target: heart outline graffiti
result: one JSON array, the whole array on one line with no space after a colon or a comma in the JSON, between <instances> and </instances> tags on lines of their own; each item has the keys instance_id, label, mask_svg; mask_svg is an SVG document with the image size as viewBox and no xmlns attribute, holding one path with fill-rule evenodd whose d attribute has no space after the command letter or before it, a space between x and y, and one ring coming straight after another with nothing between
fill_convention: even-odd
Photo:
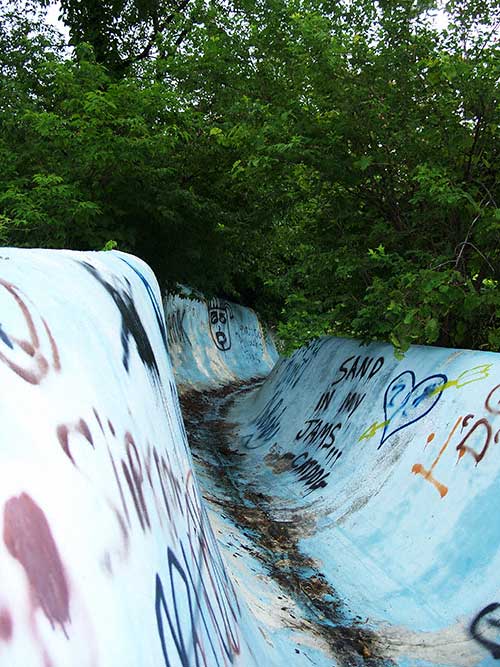
<instances>
[{"instance_id":1,"label":"heart outline graffiti","mask_svg":"<svg viewBox=\"0 0 500 667\"><path fill-rule=\"evenodd\" d=\"M443 374L437 374L431 375L416 383L415 372L408 370L398 375L388 386L384 395L384 428L378 449L395 433L418 421L429 413L439 401L442 394L440 390L447 383L447 376ZM429 397L434 397L432 401L424 411L418 413L419 405L427 401ZM390 426L395 420L404 422L390 431ZM417 416L411 419L411 412L417 411ZM408 416L408 421L403 419ZM412 395L416 397L411 400Z\"/></svg>"}]
</instances>

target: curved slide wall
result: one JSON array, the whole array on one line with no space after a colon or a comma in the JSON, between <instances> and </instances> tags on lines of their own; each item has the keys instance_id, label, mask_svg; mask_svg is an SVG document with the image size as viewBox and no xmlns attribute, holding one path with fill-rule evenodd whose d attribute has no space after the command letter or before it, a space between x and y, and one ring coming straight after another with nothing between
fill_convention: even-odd
<instances>
[{"instance_id":1,"label":"curved slide wall","mask_svg":"<svg viewBox=\"0 0 500 667\"><path fill-rule=\"evenodd\" d=\"M300 542L302 552L314 558L339 596L349 602L349 614L362 620L379 634L387 655L402 666L439 665L493 665L500 657L500 523L498 511L500 499L500 354L413 346L399 362L388 345L377 344L362 346L350 340L322 338L296 352L290 359L281 360L260 389L240 399L228 417L237 422L247 484L260 491L273 490L274 515L299 508L314 526Z\"/></svg>"},{"instance_id":2,"label":"curved slide wall","mask_svg":"<svg viewBox=\"0 0 500 667\"><path fill-rule=\"evenodd\" d=\"M126 254L2 249L0 259L0 365L2 433L0 503L0 664L12 667L192 667L273 664L272 656L265 655L262 637L233 588L222 561L194 479L171 368L166 349L167 336L157 283L150 269L139 260Z\"/></svg>"},{"instance_id":3,"label":"curved slide wall","mask_svg":"<svg viewBox=\"0 0 500 667\"><path fill-rule=\"evenodd\" d=\"M168 346L179 391L190 390L201 390L267 375L273 367L278 356L270 333L265 333L256 315L251 309L220 299L205 300L201 295L191 299L171 295L164 298L164 302L168 334Z\"/></svg>"}]
</instances>

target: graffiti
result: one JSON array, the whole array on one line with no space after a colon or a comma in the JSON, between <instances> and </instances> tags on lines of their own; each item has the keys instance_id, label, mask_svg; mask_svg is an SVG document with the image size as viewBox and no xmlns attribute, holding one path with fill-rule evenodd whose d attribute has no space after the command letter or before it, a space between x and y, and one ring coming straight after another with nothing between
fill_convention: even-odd
<instances>
[{"instance_id":1,"label":"graffiti","mask_svg":"<svg viewBox=\"0 0 500 667\"><path fill-rule=\"evenodd\" d=\"M167 315L167 320L168 342L170 345L181 344L189 345L191 348L191 343L184 327L184 321L186 313L185 309L181 308Z\"/></svg>"},{"instance_id":2,"label":"graffiti","mask_svg":"<svg viewBox=\"0 0 500 667\"><path fill-rule=\"evenodd\" d=\"M187 482L185 498L186 516L188 521L187 544L183 539L179 542L182 558L178 558L171 549L167 546L168 581L169 585L165 587L158 573L155 580L155 610L159 637L166 667L180 663L184 667L206 666L209 652L217 666L232 663L241 650L238 635L238 620L241 613L234 589L225 571L211 531L205 514L198 501L191 474ZM175 660L167 648L167 637L171 637L177 655ZM184 613L180 618L179 609Z\"/></svg>"},{"instance_id":3,"label":"graffiti","mask_svg":"<svg viewBox=\"0 0 500 667\"><path fill-rule=\"evenodd\" d=\"M437 388L446 383L447 377L441 373L430 376L415 384L415 375L413 371L404 371L389 384L384 395L384 427L378 449L382 446L386 440L399 431L418 421L428 414L435 407L441 396L442 392L436 392Z\"/></svg>"},{"instance_id":4,"label":"graffiti","mask_svg":"<svg viewBox=\"0 0 500 667\"><path fill-rule=\"evenodd\" d=\"M89 427L85 420L80 419L74 424L62 424L57 427L57 436L62 449L74 465L77 467L69 446L69 434L72 432L78 433L82 435L93 448L94 446L93 439Z\"/></svg>"},{"instance_id":5,"label":"graffiti","mask_svg":"<svg viewBox=\"0 0 500 667\"><path fill-rule=\"evenodd\" d=\"M356 356L351 356L344 360L340 366L336 377L331 383L332 387L345 380L362 380L369 381L380 371L384 364L384 358L380 357L376 359L373 357L368 357L362 358L361 355Z\"/></svg>"},{"instance_id":6,"label":"graffiti","mask_svg":"<svg viewBox=\"0 0 500 667\"><path fill-rule=\"evenodd\" d=\"M435 392L442 392L453 387L459 389L469 384L486 379L489 375L489 371L493 364L484 364L466 370L459 374L457 378L452 380L448 380L445 384L436 388Z\"/></svg>"},{"instance_id":7,"label":"graffiti","mask_svg":"<svg viewBox=\"0 0 500 667\"><path fill-rule=\"evenodd\" d=\"M139 270L132 264L122 257L118 258L132 269L142 282L146 290L153 308L158 327L160 331L165 350L167 347L167 340L166 329L164 321L164 316L163 309L158 302L154 291L149 282L140 270Z\"/></svg>"},{"instance_id":8,"label":"graffiti","mask_svg":"<svg viewBox=\"0 0 500 667\"><path fill-rule=\"evenodd\" d=\"M436 489L443 499L448 492L448 487L437 480L434 476L433 472L442 456L447 448L454 434L461 422L461 417L459 417L453 427L435 459L428 470L424 468L422 464L418 463L414 464L412 468L412 473L416 475L422 475L424 479L431 483ZM432 433L427 438L425 447L431 442L432 442L436 434Z\"/></svg>"},{"instance_id":9,"label":"graffiti","mask_svg":"<svg viewBox=\"0 0 500 667\"><path fill-rule=\"evenodd\" d=\"M349 392L342 402L338 411L338 414L347 413L347 419L350 419L354 413L362 403L366 396L366 394L359 394L355 392Z\"/></svg>"},{"instance_id":10,"label":"graffiti","mask_svg":"<svg viewBox=\"0 0 500 667\"><path fill-rule=\"evenodd\" d=\"M446 390L453 387L459 389L469 384L480 381L488 377L492 364L483 364L464 371L456 378L437 385L431 394L441 394ZM361 435L357 441L373 438L380 429L385 429L391 421L387 419L379 423L375 422L368 427Z\"/></svg>"},{"instance_id":11,"label":"graffiti","mask_svg":"<svg viewBox=\"0 0 500 667\"><path fill-rule=\"evenodd\" d=\"M494 602L483 608L475 617L471 623L469 631L472 637L487 650L491 653L492 657L496 660L500 660L500 644L498 640L498 635L500 627L500 603ZM487 637L490 632L493 636Z\"/></svg>"},{"instance_id":12,"label":"graffiti","mask_svg":"<svg viewBox=\"0 0 500 667\"><path fill-rule=\"evenodd\" d=\"M488 412L494 415L500 415L500 385L497 385L490 391L485 401L485 407ZM494 402L496 399L496 405L492 405L492 401ZM496 397L495 394L499 394Z\"/></svg>"},{"instance_id":13,"label":"graffiti","mask_svg":"<svg viewBox=\"0 0 500 667\"><path fill-rule=\"evenodd\" d=\"M305 421L305 427L297 433L295 439L298 441L304 441L304 443L310 446L317 445L317 449L324 449L329 450L332 448L335 441L335 432L341 429L342 425L341 423L332 423L326 422L320 419L310 419Z\"/></svg>"},{"instance_id":14,"label":"graffiti","mask_svg":"<svg viewBox=\"0 0 500 667\"><path fill-rule=\"evenodd\" d=\"M477 419L456 447L458 454L458 461L467 453L475 459L477 465L484 457L491 443L492 437L495 443L499 443L500 433L499 429L493 437L493 427L489 420L488 416ZM494 398L497 393L500 397L500 385L497 385L491 389L486 398L484 404L486 411L495 416L499 414L498 405L499 398ZM480 452L465 444L478 429L482 434L484 439L482 445ZM467 414L462 421L462 429L467 427L474 418L474 414ZM492 404L496 399L497 405Z\"/></svg>"},{"instance_id":15,"label":"graffiti","mask_svg":"<svg viewBox=\"0 0 500 667\"><path fill-rule=\"evenodd\" d=\"M255 419L250 422L249 426L253 429L252 433L241 437L244 446L248 449L256 449L261 447L274 438L280 428L282 418L287 409L280 390L278 388Z\"/></svg>"},{"instance_id":16,"label":"graffiti","mask_svg":"<svg viewBox=\"0 0 500 667\"><path fill-rule=\"evenodd\" d=\"M167 333L154 287L130 262L111 262L122 267L119 274L99 270L97 264L70 260L66 265L101 307L88 318L97 335L72 337L75 327L58 327L66 342L65 353L75 354L75 339L82 347L77 351L86 367L80 378L74 374L80 363L62 365L59 350L49 325L19 287L0 280L0 300L4 306L0 330L0 365L22 389L12 400L23 419L31 397L38 397L33 416L33 467L8 481L2 519L4 579L14 572L13 583L5 580L0 601L0 649L19 656L18 643L27 639L26 655L44 667L71 662L69 654L78 655L82 666L95 667L98 663L93 634L99 615L87 615L87 604L124 602L130 609L144 601L156 610L156 624L144 623L145 633L138 645L152 645L150 662L173 665L228 667L241 654L238 598L229 579L191 471L184 428L172 375L163 372L161 347L174 336L186 336L184 312L175 314L174 332ZM53 465L58 474L69 473L63 484L46 482L45 473ZM76 489L70 513L61 494L74 482ZM105 641L99 643L99 662L108 664L114 649L107 649ZM24 384L37 385L61 370L61 376L52 378L42 399L39 391ZM78 582L95 575L90 592L80 598ZM106 334L114 323L107 349L99 344L99 323ZM134 585L117 588L134 567ZM228 349L232 333L226 329L226 341L215 333L217 341ZM13 466L19 472L25 461L26 446ZM100 373L102 363L115 362L109 374ZM79 539L68 542L65 536L74 529ZM138 366L141 371L130 382L126 379ZM240 662L250 664L247 646ZM264 434L269 427L265 415L260 425ZM112 632L122 631L124 623L119 620ZM33 485L18 490L23 478ZM62 291L61 302L73 295ZM52 513L44 511L47 497ZM161 395L162 407L153 400ZM42 454L38 441L44 438Z\"/></svg>"},{"instance_id":17,"label":"graffiti","mask_svg":"<svg viewBox=\"0 0 500 667\"><path fill-rule=\"evenodd\" d=\"M331 402L335 394L335 389L331 389L326 391L322 393L314 409L314 413L319 413L328 410Z\"/></svg>"},{"instance_id":18,"label":"graffiti","mask_svg":"<svg viewBox=\"0 0 500 667\"><path fill-rule=\"evenodd\" d=\"M303 482L308 489L308 492L303 495L306 496L316 490L327 486L327 479L330 475L330 472L326 472L320 463L316 459L310 458L308 452L304 452L293 457L292 462L292 468L298 477L299 481ZM297 464L298 460L302 460L301 464ZM339 456L342 455L340 451Z\"/></svg>"},{"instance_id":19,"label":"graffiti","mask_svg":"<svg viewBox=\"0 0 500 667\"><path fill-rule=\"evenodd\" d=\"M1 323L0 324L0 340L12 350L14 349L13 343L3 329Z\"/></svg>"},{"instance_id":20,"label":"graffiti","mask_svg":"<svg viewBox=\"0 0 500 667\"><path fill-rule=\"evenodd\" d=\"M320 339L315 339L302 348L298 350L287 360L282 360L278 368L279 374L276 381L277 390L287 391L295 388L301 380L309 365L317 356L324 342Z\"/></svg>"},{"instance_id":21,"label":"graffiti","mask_svg":"<svg viewBox=\"0 0 500 667\"><path fill-rule=\"evenodd\" d=\"M26 575L32 595L32 605L40 608L53 628L58 624L67 638L66 625L70 623L69 604L69 590L62 562L45 514L33 499L25 492L18 497L9 498L4 507L4 523L3 538L10 555L20 563Z\"/></svg>"},{"instance_id":22,"label":"graffiti","mask_svg":"<svg viewBox=\"0 0 500 667\"><path fill-rule=\"evenodd\" d=\"M263 446L276 436L280 429L283 417L287 410L287 403L283 398L287 392L295 388L298 384L307 368L309 362L317 356L322 344L321 340L317 339L295 352L290 359L279 361L273 372L276 376L276 387L273 394L259 413L249 424L252 432L240 438L247 449L256 449Z\"/></svg>"},{"instance_id":23,"label":"graffiti","mask_svg":"<svg viewBox=\"0 0 500 667\"><path fill-rule=\"evenodd\" d=\"M374 378L382 368L384 364L384 357L364 357L358 355L356 356L350 356L341 363L334 378L329 384L327 388L320 396L314 409L314 413L324 412L328 410L333 399L339 389L339 385L345 381L352 380L367 382ZM366 394L360 394L350 391L344 399L338 412L348 412L349 419L359 406L363 400Z\"/></svg>"},{"instance_id":24,"label":"graffiti","mask_svg":"<svg viewBox=\"0 0 500 667\"><path fill-rule=\"evenodd\" d=\"M433 473L435 468L460 426L461 441L455 446L458 456L457 464L467 453L471 456L477 465L482 461L492 441L497 444L500 440L500 429L493 435L494 429L487 415L477 418L470 413L466 415L458 417L438 455L428 470L420 463L413 464L412 472L417 475L421 475L428 481L433 484L443 498L448 493L448 487L436 480ZM490 390L484 402L485 410L495 416L499 414L498 407L500 396L500 384ZM479 450L465 443L475 436L475 443L479 442ZM426 447L433 439L435 434L430 434L427 440ZM464 428L467 430L464 435Z\"/></svg>"},{"instance_id":25,"label":"graffiti","mask_svg":"<svg viewBox=\"0 0 500 667\"><path fill-rule=\"evenodd\" d=\"M123 350L122 362L125 369L129 374L130 351L130 339L134 340L140 359L150 374L157 388L161 386L159 370L151 344L135 306L132 295L129 281L125 278L126 289L114 286L103 278L97 269L88 262L81 262L82 266L96 279L112 298L121 315L121 342Z\"/></svg>"},{"instance_id":26,"label":"graffiti","mask_svg":"<svg viewBox=\"0 0 500 667\"><path fill-rule=\"evenodd\" d=\"M125 430L120 438L114 424L94 410L95 423L104 439L113 476L121 503L121 509L112 506L124 540L124 549L128 549L129 533L134 530L134 523L144 534L153 532L153 514L161 526L170 530L173 548L167 546L167 558L169 585L167 594L160 574L156 575L155 607L160 641L166 666L177 664L205 666L208 652L213 653L215 665L224 665L240 652L237 624L240 612L235 593L224 569L214 538L199 500L192 473L188 469L185 481L174 472L165 455L152 446L140 447L131 433ZM64 452L73 465L78 468L77 448L71 439L80 438L90 443L95 452L98 444L96 435L92 435L88 421L82 419L71 425L60 425L57 430L58 438ZM179 516L183 516L187 526L187 542L178 532ZM176 658L172 657L172 643L177 653Z\"/></svg>"},{"instance_id":27,"label":"graffiti","mask_svg":"<svg viewBox=\"0 0 500 667\"><path fill-rule=\"evenodd\" d=\"M43 317L33 315L27 300L20 289L10 283L0 279L0 285L14 301L26 327L25 337L20 338L7 331L0 325L0 340L8 349L0 347L0 360L22 379L31 384L38 385L47 376L51 369L58 373L61 369L59 350L48 324ZM48 344L51 354L45 353L41 349Z\"/></svg>"},{"instance_id":28,"label":"graffiti","mask_svg":"<svg viewBox=\"0 0 500 667\"><path fill-rule=\"evenodd\" d=\"M212 339L218 349L225 352L231 349L231 332L229 320L233 318L232 310L229 304L218 299L212 299L208 304L209 327Z\"/></svg>"}]
</instances>

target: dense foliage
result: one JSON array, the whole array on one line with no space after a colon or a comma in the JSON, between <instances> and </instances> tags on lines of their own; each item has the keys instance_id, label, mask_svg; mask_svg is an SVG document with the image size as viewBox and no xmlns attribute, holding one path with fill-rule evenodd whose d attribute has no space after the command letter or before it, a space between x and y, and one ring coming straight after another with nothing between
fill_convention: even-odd
<instances>
[{"instance_id":1,"label":"dense foliage","mask_svg":"<svg viewBox=\"0 0 500 667\"><path fill-rule=\"evenodd\" d=\"M0 233L3 244L97 249L114 245L145 257L168 287L178 282L241 299L275 322L288 349L322 333L391 341L399 351L415 342L500 350L500 340L499 75L500 6L498 0L452 0L440 9L441 26L434 19L437 3L425 0L338 0L62 0L59 7L69 37L59 35L44 22L45 0L2 2L0 21Z\"/></svg>"}]
</instances>

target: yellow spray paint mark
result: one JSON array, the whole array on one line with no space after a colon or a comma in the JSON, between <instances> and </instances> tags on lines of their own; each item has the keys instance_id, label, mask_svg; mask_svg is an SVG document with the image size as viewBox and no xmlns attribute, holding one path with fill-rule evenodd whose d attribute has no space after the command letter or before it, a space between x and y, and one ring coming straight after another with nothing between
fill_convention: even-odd
<instances>
[{"instance_id":1,"label":"yellow spray paint mark","mask_svg":"<svg viewBox=\"0 0 500 667\"><path fill-rule=\"evenodd\" d=\"M436 458L432 464L429 470L425 469L422 464L418 463L414 464L411 470L412 473L416 475L422 475L422 477L434 486L437 490L442 498L448 493L448 487L440 482L434 477L433 472L445 450L448 446L455 432L462 421L462 417L460 416L450 432L446 441L440 450ZM435 434L431 433L427 439L425 447L434 439Z\"/></svg>"},{"instance_id":2,"label":"yellow spray paint mark","mask_svg":"<svg viewBox=\"0 0 500 667\"><path fill-rule=\"evenodd\" d=\"M450 388L455 387L459 389L469 384L483 380L489 377L492 364L484 364L473 367L464 371L456 378L436 387L429 395L430 396L440 393ZM366 439L370 439L375 436L378 431L389 424L391 420L387 420L379 423L375 422L365 430L359 438L358 442Z\"/></svg>"},{"instance_id":3,"label":"yellow spray paint mark","mask_svg":"<svg viewBox=\"0 0 500 667\"><path fill-rule=\"evenodd\" d=\"M367 428L359 438L358 441L362 441L364 439L369 439L373 437L377 432L379 430L383 428L389 424L391 420L387 420L380 423L374 422L371 426Z\"/></svg>"},{"instance_id":4,"label":"yellow spray paint mark","mask_svg":"<svg viewBox=\"0 0 500 667\"><path fill-rule=\"evenodd\" d=\"M482 365L479 365L470 369L463 371L456 379L447 381L446 383L435 388L433 392L430 394L431 396L442 392L452 387L461 388L469 384L480 381L489 377L489 371L492 365L493 364L486 364Z\"/></svg>"}]
</instances>

